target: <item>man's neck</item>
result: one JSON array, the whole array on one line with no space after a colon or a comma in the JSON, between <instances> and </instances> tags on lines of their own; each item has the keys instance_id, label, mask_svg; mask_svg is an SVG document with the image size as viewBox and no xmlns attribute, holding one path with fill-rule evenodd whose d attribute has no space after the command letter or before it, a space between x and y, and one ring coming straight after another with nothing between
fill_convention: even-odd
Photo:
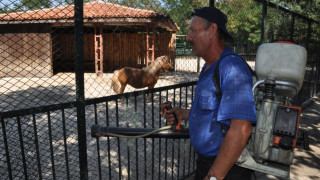
<instances>
[{"instance_id":1,"label":"man's neck","mask_svg":"<svg viewBox=\"0 0 320 180\"><path fill-rule=\"evenodd\" d=\"M221 55L225 49L227 47L223 46L216 46L214 50L210 52L208 52L208 56L207 57L203 57L204 61L205 59L206 65L205 70L209 69L211 66L212 65L217 61L218 61Z\"/></svg>"}]
</instances>

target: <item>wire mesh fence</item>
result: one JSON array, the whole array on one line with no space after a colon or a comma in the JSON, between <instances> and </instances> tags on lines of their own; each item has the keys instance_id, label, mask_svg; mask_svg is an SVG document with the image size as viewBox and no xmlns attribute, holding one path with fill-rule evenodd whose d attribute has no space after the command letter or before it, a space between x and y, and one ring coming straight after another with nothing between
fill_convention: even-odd
<instances>
[{"instance_id":1,"label":"wire mesh fence","mask_svg":"<svg viewBox=\"0 0 320 180\"><path fill-rule=\"evenodd\" d=\"M196 1L183 4L169 1L85 1L80 5L68 0L48 0L44 1L24 0L19 1L3 0L0 4L0 135L0 179L78 179L83 178L98 179L178 179L188 176L195 168L196 154L188 140L184 139L141 138L135 139L108 137L97 139L91 137L90 129L93 124L115 127L148 128L159 128L167 125L160 115L160 104L169 100L177 107L190 107L197 79L204 63L203 59L193 56L191 47L186 41L186 29L190 15L176 10L180 8L191 9L209 5L209 1L200 3ZM308 64L306 71L304 86L296 99L299 104L319 91L319 33L319 23L284 12L276 8L271 8L267 11L265 31L257 32L266 36L264 42L272 42L276 40L292 40L308 48ZM133 84L120 83L117 87L125 89L121 93L113 90L114 73L124 67L130 67L130 72L145 73L139 79L135 79ZM236 43L238 44L227 44L237 53L244 57L254 69L255 54L259 44ZM162 59L160 65L156 64L158 57L166 57L167 66ZM78 52L83 53L80 59L84 66L79 69ZM137 74L115 76L118 80L124 77L131 78ZM78 39L77 32L83 39L83 48L78 48L82 41ZM144 81L152 81L143 86L135 86ZM82 19L74 10L84 13ZM82 107L84 112L84 117L79 116ZM79 74L83 76L83 83L79 80ZM156 76L145 77L154 72ZM80 21L80 28L75 27ZM262 9L262 4L256 3ZM79 140L85 144L79 144Z\"/></svg>"}]
</instances>

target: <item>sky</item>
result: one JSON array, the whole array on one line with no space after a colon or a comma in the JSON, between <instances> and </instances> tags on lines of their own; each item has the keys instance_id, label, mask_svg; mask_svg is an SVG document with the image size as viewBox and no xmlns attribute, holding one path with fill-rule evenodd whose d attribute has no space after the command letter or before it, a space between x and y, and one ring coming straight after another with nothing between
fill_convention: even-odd
<instances>
[{"instance_id":1,"label":"sky","mask_svg":"<svg viewBox=\"0 0 320 180\"><path fill-rule=\"evenodd\" d=\"M8 6L9 4L9 7L13 7L13 4L15 4L21 1L19 0L0 0L0 11L3 7L4 9L4 5ZM53 3L58 2L60 1L54 0L49 0Z\"/></svg>"},{"instance_id":2,"label":"sky","mask_svg":"<svg viewBox=\"0 0 320 180\"><path fill-rule=\"evenodd\" d=\"M6 5L13 5L15 2L15 0L0 0L0 8L3 8L5 4Z\"/></svg>"},{"instance_id":3,"label":"sky","mask_svg":"<svg viewBox=\"0 0 320 180\"><path fill-rule=\"evenodd\" d=\"M8 3L10 4L15 1L11 0L0 0L0 4L8 4Z\"/></svg>"}]
</instances>

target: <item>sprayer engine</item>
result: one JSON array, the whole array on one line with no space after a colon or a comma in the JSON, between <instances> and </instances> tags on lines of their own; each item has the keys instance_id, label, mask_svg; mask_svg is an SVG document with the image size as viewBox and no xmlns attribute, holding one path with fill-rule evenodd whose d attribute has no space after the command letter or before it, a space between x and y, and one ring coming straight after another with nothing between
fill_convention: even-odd
<instances>
[{"instance_id":1,"label":"sprayer engine","mask_svg":"<svg viewBox=\"0 0 320 180\"><path fill-rule=\"evenodd\" d=\"M256 59L255 70L257 74L257 82L254 84L253 89L256 105L257 113L257 122L253 129L253 134L237 163L243 167L285 178L289 178L290 174L290 166L293 160L294 152L297 142L301 112L301 107L291 106L288 99L296 95L301 88L303 82L307 57L305 48L300 45L281 43L270 43L262 44L258 49Z\"/></svg>"}]
</instances>

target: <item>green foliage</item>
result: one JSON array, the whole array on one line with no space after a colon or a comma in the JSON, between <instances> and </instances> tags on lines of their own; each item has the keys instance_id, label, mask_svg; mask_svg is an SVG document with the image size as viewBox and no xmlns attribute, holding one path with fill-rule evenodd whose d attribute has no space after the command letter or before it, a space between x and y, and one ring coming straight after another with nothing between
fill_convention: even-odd
<instances>
[{"instance_id":1,"label":"green foliage","mask_svg":"<svg viewBox=\"0 0 320 180\"><path fill-rule=\"evenodd\" d=\"M304 19L300 18L296 16L294 20L294 42L299 44L303 44L308 41L312 45L319 44L320 38L320 12L319 14L320 8L320 0L271 0L270 2L280 5L286 8L291 11L295 12L316 21L316 22L312 21L311 26L311 32L310 30L311 36L308 40L308 21ZM271 31L269 34L272 33L276 38L289 39L290 37L290 28L292 17L291 13L283 13L280 15L274 12L270 14L268 10L268 17L269 21L277 22L277 24L269 24ZM278 19L278 21L275 20Z\"/></svg>"},{"instance_id":2,"label":"green foliage","mask_svg":"<svg viewBox=\"0 0 320 180\"><path fill-rule=\"evenodd\" d=\"M256 2L252 0L220 0L219 3L216 3L216 7L220 9L223 12L228 15L228 29L233 35L237 42L246 43L246 42L257 43L260 41L261 18L261 12L262 10L260 5Z\"/></svg>"},{"instance_id":3,"label":"green foliage","mask_svg":"<svg viewBox=\"0 0 320 180\"><path fill-rule=\"evenodd\" d=\"M317 21L320 21L320 12L319 14L320 8L320 0L270 0L270 2L280 5L280 6L288 8L290 10L308 17L313 19Z\"/></svg>"},{"instance_id":4,"label":"green foliage","mask_svg":"<svg viewBox=\"0 0 320 180\"><path fill-rule=\"evenodd\" d=\"M235 38L237 42L246 43L259 43L260 41L262 21L262 4L254 0L215 0L215 6L228 15L228 28ZM103 0L107 2L112 2L136 8L148 9L169 14L173 20L177 23L181 30L176 33L179 35L185 35L189 32L187 28L191 18L191 14L195 8L200 8L209 5L209 0ZM265 36L269 39L287 39L290 37L291 19L292 18L290 14L282 12L276 8L268 8L267 19L265 26ZM25 0L13 1L7 1L6 5L0 1L0 12L24 11L73 4L75 0ZM270 2L278 5L287 9L304 15L319 22L320 20L320 0L267 0ZM308 23L301 19L297 18L295 20L295 32L294 36L296 41L306 41L308 28ZM319 31L320 33L319 23L314 23L311 25L312 29L312 36L319 41ZM92 0L82 0L85 2L94 1Z\"/></svg>"},{"instance_id":5,"label":"green foliage","mask_svg":"<svg viewBox=\"0 0 320 180\"><path fill-rule=\"evenodd\" d=\"M203 1L199 0L160 0L162 1L156 0L110 0L110 2L112 2L132 7L136 8L140 8L149 9L154 11L163 12L170 15L175 22L177 23L181 30L176 33L181 34L186 34L187 32L187 28L190 20L191 14L192 13L194 8L199 8L204 6L208 6L208 2Z\"/></svg>"},{"instance_id":6,"label":"green foliage","mask_svg":"<svg viewBox=\"0 0 320 180\"><path fill-rule=\"evenodd\" d=\"M152 10L157 11L161 11L161 5L160 1L156 0L110 0L109 2L115 3L131 7L135 8L139 8Z\"/></svg>"},{"instance_id":7,"label":"green foliage","mask_svg":"<svg viewBox=\"0 0 320 180\"><path fill-rule=\"evenodd\" d=\"M1 5L0 8L0 14L3 13L9 13L10 11L10 7L9 9L6 5L2 5L0 4Z\"/></svg>"},{"instance_id":8,"label":"green foliage","mask_svg":"<svg viewBox=\"0 0 320 180\"><path fill-rule=\"evenodd\" d=\"M188 33L188 29L187 28L189 24L191 18L191 14L194 10L195 9L207 6L209 5L209 1L193 0L163 0L163 6L167 8L165 12L171 15L173 19L178 25L180 27L180 31L176 34L180 34L184 35Z\"/></svg>"},{"instance_id":9,"label":"green foliage","mask_svg":"<svg viewBox=\"0 0 320 180\"><path fill-rule=\"evenodd\" d=\"M177 23L180 28L180 32L179 30L178 34L187 34L187 28L190 21L191 14L193 10L193 5L192 0L180 0L176 1L170 0L165 0L166 5L167 9L167 13L168 13L172 16L173 20Z\"/></svg>"}]
</instances>

